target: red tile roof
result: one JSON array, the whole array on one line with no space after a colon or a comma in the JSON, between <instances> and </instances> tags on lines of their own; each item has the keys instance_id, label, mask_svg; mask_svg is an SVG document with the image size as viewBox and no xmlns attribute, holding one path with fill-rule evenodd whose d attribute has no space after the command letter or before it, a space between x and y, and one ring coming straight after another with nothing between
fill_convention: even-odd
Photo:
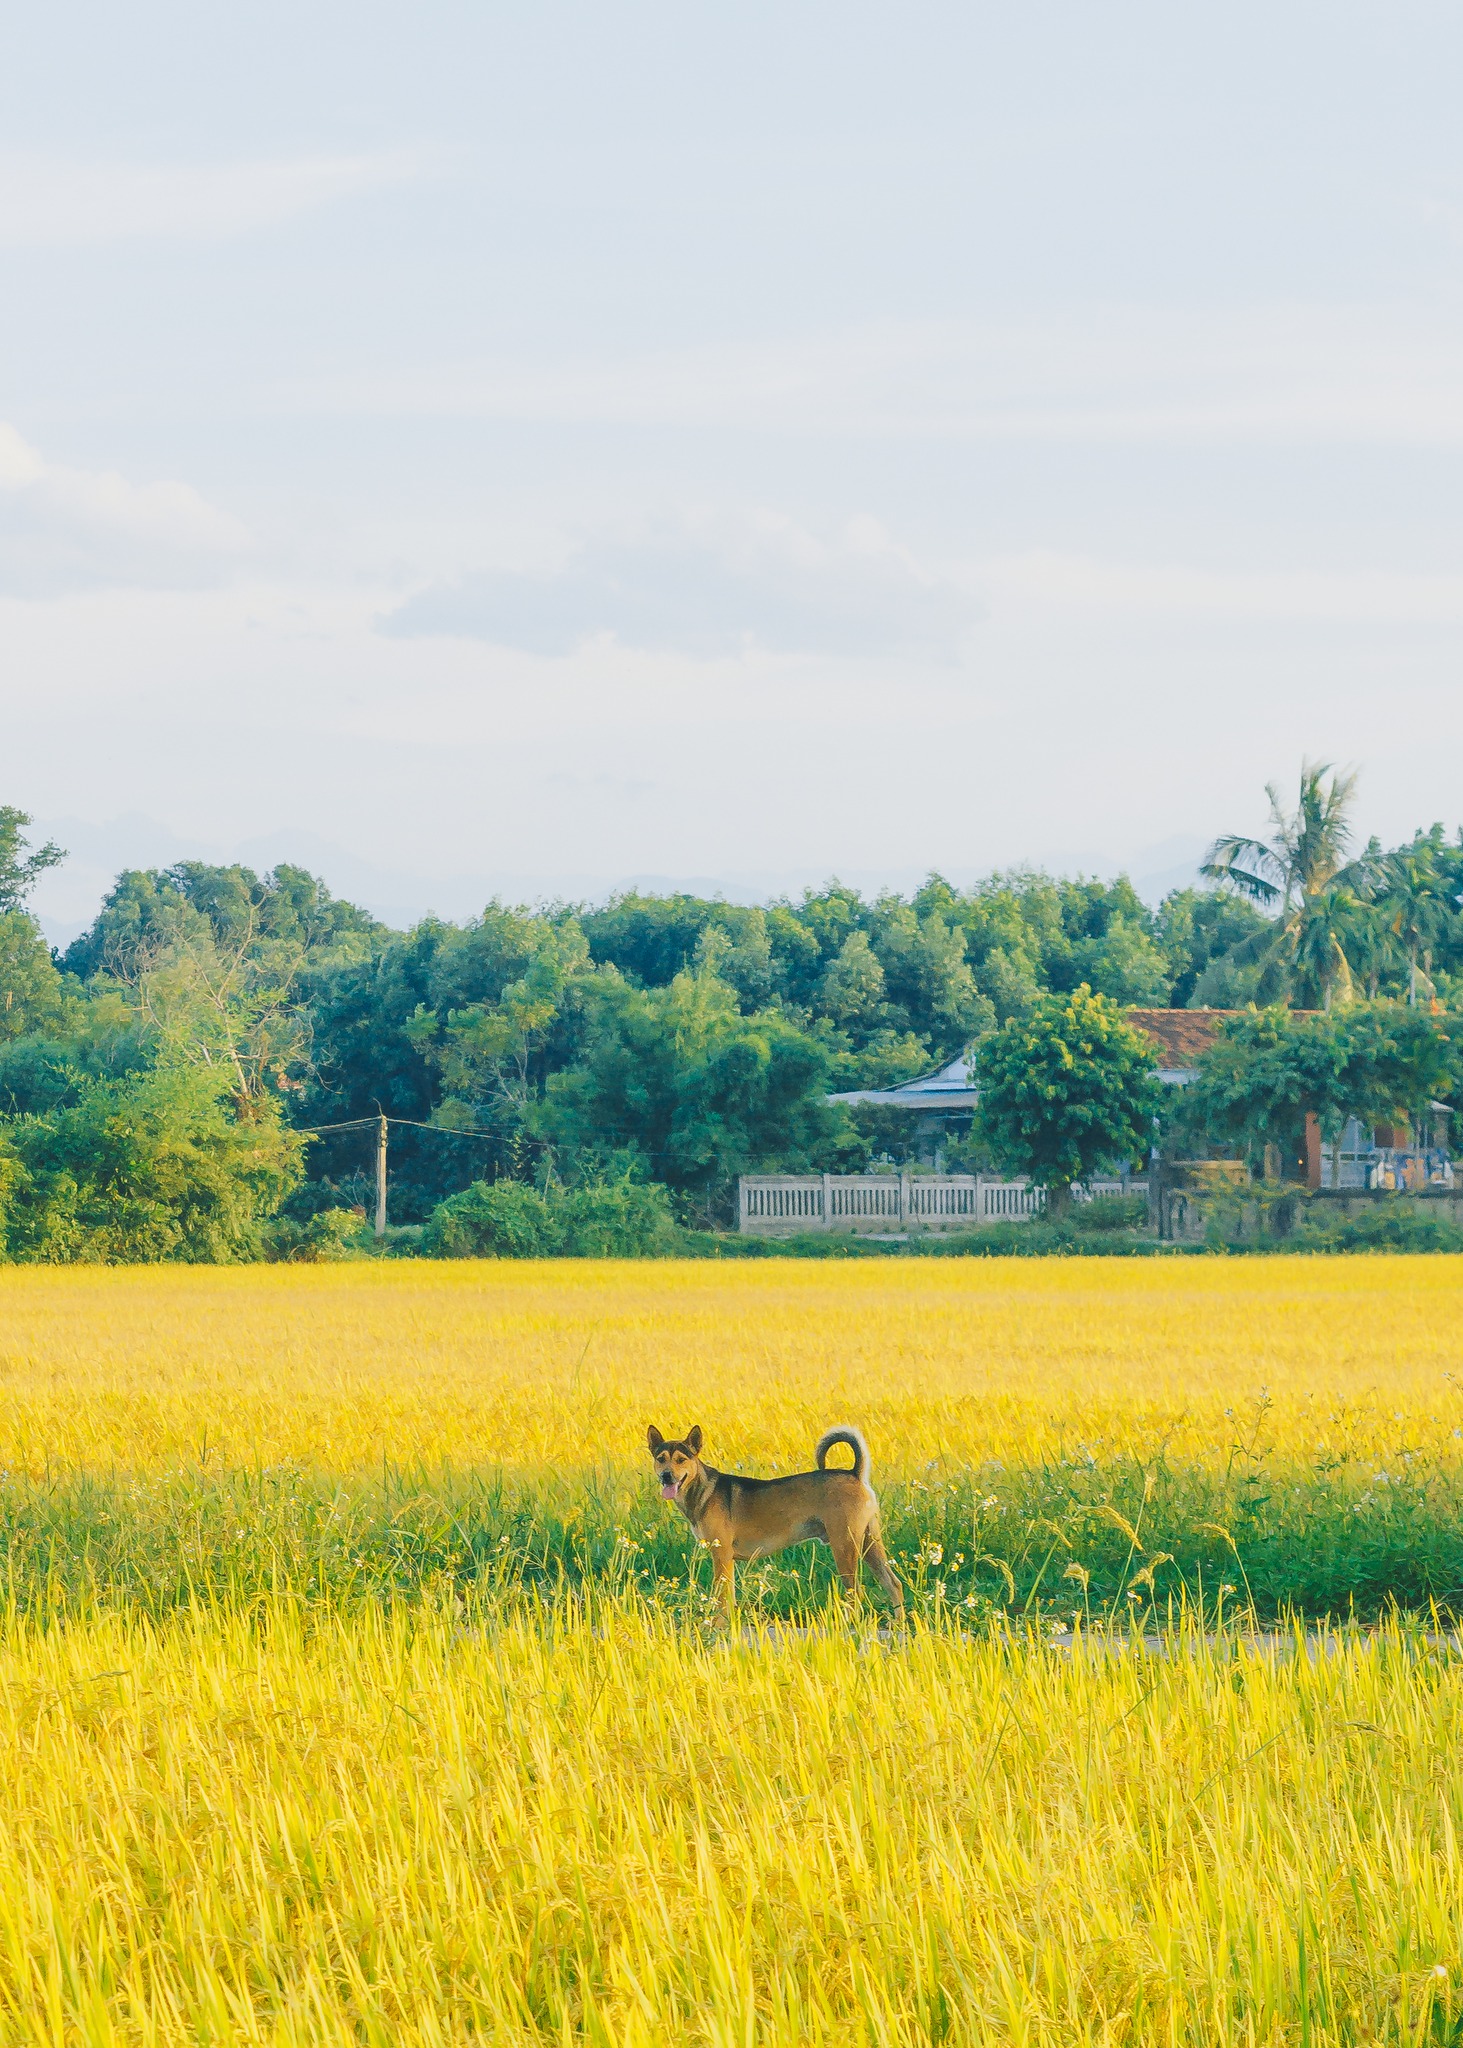
<instances>
[{"instance_id":1,"label":"red tile roof","mask_svg":"<svg viewBox=\"0 0 1463 2048\"><path fill-rule=\"evenodd\" d=\"M1242 1013L1231 1009L1155 1009L1133 1008L1127 1011L1128 1022L1151 1040L1158 1052L1162 1066L1173 1071L1193 1068L1213 1043L1222 1024L1228 1019Z\"/></svg>"}]
</instances>

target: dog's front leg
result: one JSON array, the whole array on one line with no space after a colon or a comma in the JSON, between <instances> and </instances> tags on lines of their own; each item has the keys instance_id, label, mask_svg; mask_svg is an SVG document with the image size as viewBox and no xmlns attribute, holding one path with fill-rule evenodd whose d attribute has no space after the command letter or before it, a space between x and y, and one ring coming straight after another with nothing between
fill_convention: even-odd
<instances>
[{"instance_id":1,"label":"dog's front leg","mask_svg":"<svg viewBox=\"0 0 1463 2048\"><path fill-rule=\"evenodd\" d=\"M709 1547L712 1555L714 1588L720 1605L723 1620L729 1625L732 1620L735 1594L734 1583L735 1566L731 1538L725 1536L709 1538Z\"/></svg>"}]
</instances>

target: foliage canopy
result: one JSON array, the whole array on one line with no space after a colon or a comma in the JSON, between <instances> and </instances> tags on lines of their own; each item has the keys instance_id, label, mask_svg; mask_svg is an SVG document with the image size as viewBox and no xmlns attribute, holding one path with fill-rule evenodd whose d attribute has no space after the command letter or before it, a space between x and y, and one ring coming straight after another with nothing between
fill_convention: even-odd
<instances>
[{"instance_id":1,"label":"foliage canopy","mask_svg":"<svg viewBox=\"0 0 1463 2048\"><path fill-rule=\"evenodd\" d=\"M1013 1020L980 1045L974 1069L980 1093L979 1126L998 1164L1047 1188L1053 1209L1059 1211L1073 1182L1145 1155L1162 1098L1155 1076L1156 1058L1150 1042L1127 1024L1119 1007L1083 984L1069 995L1043 997L1024 1020Z\"/></svg>"}]
</instances>

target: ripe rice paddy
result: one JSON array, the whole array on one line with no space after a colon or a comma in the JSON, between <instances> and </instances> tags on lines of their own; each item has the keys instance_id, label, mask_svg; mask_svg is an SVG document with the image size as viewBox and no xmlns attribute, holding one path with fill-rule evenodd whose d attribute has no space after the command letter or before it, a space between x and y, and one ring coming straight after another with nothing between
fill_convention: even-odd
<instances>
[{"instance_id":1,"label":"ripe rice paddy","mask_svg":"<svg viewBox=\"0 0 1463 2048\"><path fill-rule=\"evenodd\" d=\"M1449 1258L1326 1261L474 1266L0 1272L0 2039L54 2043L639 2043L1431 2042L1463 2039L1463 1668L1438 1639L1463 1595L1463 1268ZM711 1624L706 1566L649 1484L648 1421L678 1432L699 1420L713 1461L761 1472L799 1469L829 1422L855 1420L870 1438L892 1556L912 1595L908 1633L882 1634L875 1600L845 1614L801 1551L743 1573L740 1629ZM1251 1633L1288 1617L1314 1634L1287 1656Z\"/></svg>"}]
</instances>

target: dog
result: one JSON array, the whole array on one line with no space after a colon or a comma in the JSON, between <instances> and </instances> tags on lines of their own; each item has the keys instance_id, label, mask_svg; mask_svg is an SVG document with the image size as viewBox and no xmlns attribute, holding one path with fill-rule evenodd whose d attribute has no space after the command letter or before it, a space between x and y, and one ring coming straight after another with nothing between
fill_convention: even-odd
<instances>
[{"instance_id":1,"label":"dog","mask_svg":"<svg viewBox=\"0 0 1463 2048\"><path fill-rule=\"evenodd\" d=\"M712 1553L714 1582L724 1616L731 1616L735 1562L769 1556L800 1542L823 1539L829 1543L845 1593L853 1595L861 1562L866 1562L902 1620L904 1609L902 1586L892 1571L882 1543L877 1499L869 1484L870 1460L867 1445L858 1430L842 1426L827 1431L815 1446L816 1471L769 1480L725 1474L702 1459L703 1434L697 1425L681 1440L667 1440L653 1424L646 1435L663 1497L677 1506ZM836 1444L852 1449L853 1468L827 1468L827 1454Z\"/></svg>"}]
</instances>

